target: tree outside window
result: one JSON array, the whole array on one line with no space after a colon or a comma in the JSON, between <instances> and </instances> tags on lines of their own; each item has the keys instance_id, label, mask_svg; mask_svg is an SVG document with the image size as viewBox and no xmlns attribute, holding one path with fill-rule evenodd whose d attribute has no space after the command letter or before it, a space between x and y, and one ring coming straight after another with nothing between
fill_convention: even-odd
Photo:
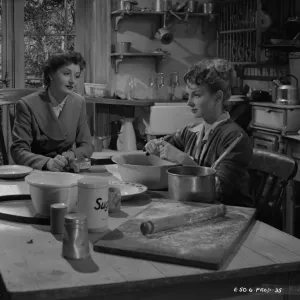
<instances>
[{"instance_id":1,"label":"tree outside window","mask_svg":"<svg viewBox=\"0 0 300 300\"><path fill-rule=\"evenodd\" d=\"M32 88L37 88L43 86L43 66L45 61L51 54L67 50L74 50L75 42L75 0L24 0L24 33L25 55L24 59L25 63L25 87Z\"/></svg>"}]
</instances>

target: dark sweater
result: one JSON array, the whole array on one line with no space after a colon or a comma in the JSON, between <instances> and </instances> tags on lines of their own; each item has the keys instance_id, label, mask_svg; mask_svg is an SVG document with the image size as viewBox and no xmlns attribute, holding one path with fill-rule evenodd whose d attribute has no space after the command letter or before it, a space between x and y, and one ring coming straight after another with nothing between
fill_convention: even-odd
<instances>
[{"instance_id":1,"label":"dark sweater","mask_svg":"<svg viewBox=\"0 0 300 300\"><path fill-rule=\"evenodd\" d=\"M196 125L190 125L178 131L172 135L165 137L165 140L182 151L191 155L200 166L210 167L234 140L241 131L243 133L243 137L236 147L221 162L216 169L216 174L220 182L220 189L221 197L220 201L225 204L241 206L253 206L252 198L250 197L248 184L249 180L249 175L247 169L252 158L253 152L252 146L249 138L245 131L231 119L230 119L216 127L211 133L207 141L207 146L203 154L201 161L197 158L194 157L197 146L196 144L197 136L196 132L192 132L190 129Z\"/></svg>"}]
</instances>

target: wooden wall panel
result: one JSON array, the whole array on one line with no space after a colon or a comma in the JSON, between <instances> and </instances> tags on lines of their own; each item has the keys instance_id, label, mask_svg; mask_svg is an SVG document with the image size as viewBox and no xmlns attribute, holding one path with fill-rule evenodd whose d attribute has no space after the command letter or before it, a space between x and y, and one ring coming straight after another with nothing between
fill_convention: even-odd
<instances>
[{"instance_id":1,"label":"wooden wall panel","mask_svg":"<svg viewBox=\"0 0 300 300\"><path fill-rule=\"evenodd\" d=\"M111 0L76 0L76 21L75 19L76 32L75 49L83 54L87 62L87 68L78 88L79 92L83 94L84 88L84 82L99 83L109 84L107 85L110 90L110 74L111 64L110 60L111 28ZM96 127L98 136L105 134L103 130L105 124L109 123L109 108L104 108L101 106L96 105L97 122Z\"/></svg>"}]
</instances>

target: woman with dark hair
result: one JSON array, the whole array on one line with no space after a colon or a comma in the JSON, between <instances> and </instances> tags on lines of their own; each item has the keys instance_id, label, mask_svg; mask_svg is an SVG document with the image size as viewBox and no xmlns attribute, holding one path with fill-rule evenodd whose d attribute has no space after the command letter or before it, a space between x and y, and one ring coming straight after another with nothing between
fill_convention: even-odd
<instances>
[{"instance_id":1,"label":"woman with dark hair","mask_svg":"<svg viewBox=\"0 0 300 300\"><path fill-rule=\"evenodd\" d=\"M224 110L224 103L231 97L231 88L234 82L236 74L232 66L226 60L220 59L205 59L195 64L185 75L184 78L189 99L187 103L196 118L201 118L203 121L188 126L178 131L172 135L167 136L161 139L155 139L148 142L145 147L147 152L158 155L162 158L184 165L212 167L212 165L235 139L239 133L243 133L243 137L238 144L232 151L218 166L216 170L216 181L218 200L226 204L245 206L252 206L252 200L248 192L248 184L249 176L247 170L253 155L253 150L248 135L230 117L229 113Z\"/></svg>"},{"instance_id":2,"label":"woman with dark hair","mask_svg":"<svg viewBox=\"0 0 300 300\"><path fill-rule=\"evenodd\" d=\"M12 135L11 155L16 164L29 166L35 169L54 171L62 171L70 162L76 158L82 159L90 157L93 152L92 139L87 123L86 104L84 99L79 94L72 92L83 70L85 69L86 63L80 53L74 52L53 54L47 61L44 67L44 83L46 88L24 97L17 102L16 107L16 115Z\"/></svg>"}]
</instances>

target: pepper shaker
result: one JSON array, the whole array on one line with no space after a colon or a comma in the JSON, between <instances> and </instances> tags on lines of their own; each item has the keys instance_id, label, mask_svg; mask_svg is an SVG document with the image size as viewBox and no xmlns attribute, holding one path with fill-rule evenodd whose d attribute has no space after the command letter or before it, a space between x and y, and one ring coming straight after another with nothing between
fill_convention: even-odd
<instances>
[{"instance_id":1,"label":"pepper shaker","mask_svg":"<svg viewBox=\"0 0 300 300\"><path fill-rule=\"evenodd\" d=\"M85 259L90 257L89 244L87 223L87 219L86 215L79 213L73 213L65 215L64 228L64 232L62 250L62 256L68 259L72 260L76 260Z\"/></svg>"},{"instance_id":2,"label":"pepper shaker","mask_svg":"<svg viewBox=\"0 0 300 300\"><path fill-rule=\"evenodd\" d=\"M65 216L67 213L67 205L63 203L54 203L56 204L52 204L50 208L50 227L51 233L56 234L62 234L64 230L64 220Z\"/></svg>"}]
</instances>

